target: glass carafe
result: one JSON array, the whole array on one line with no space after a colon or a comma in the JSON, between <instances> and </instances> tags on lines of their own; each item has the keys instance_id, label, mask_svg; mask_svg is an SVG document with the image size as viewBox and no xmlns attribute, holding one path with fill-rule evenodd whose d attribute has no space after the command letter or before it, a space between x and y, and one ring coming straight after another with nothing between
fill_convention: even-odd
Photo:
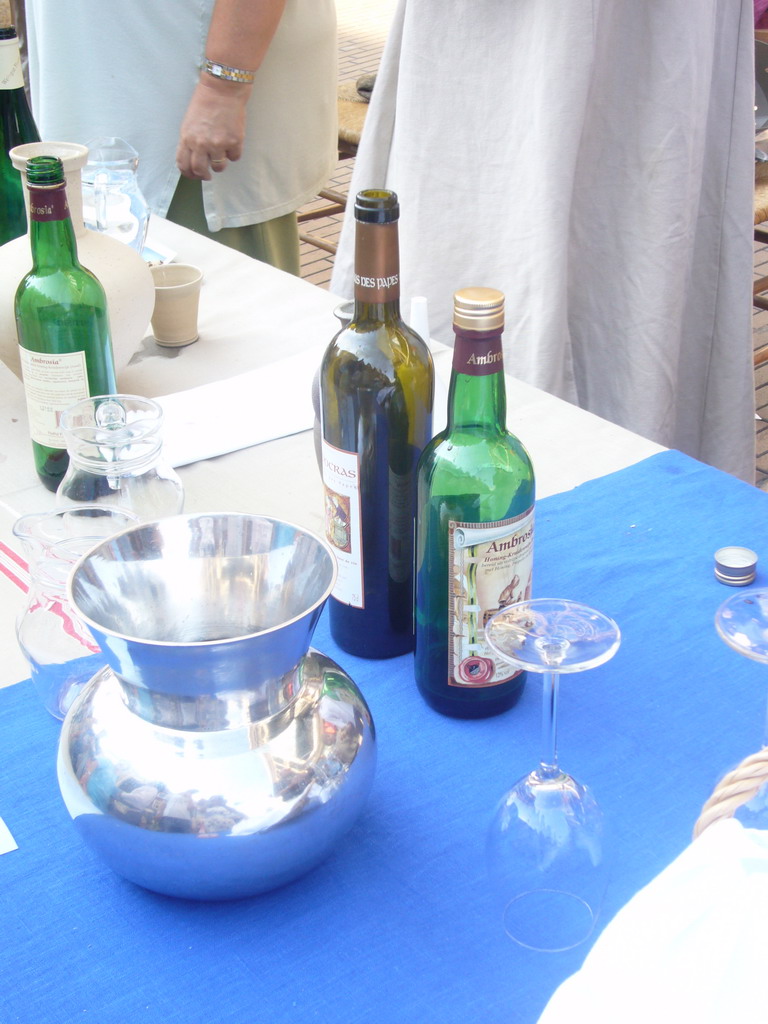
<instances>
[{"instance_id":1,"label":"glass carafe","mask_svg":"<svg viewBox=\"0 0 768 1024\"><path fill-rule=\"evenodd\" d=\"M149 218L149 208L138 184L137 171L139 157L134 148L123 139L115 137L100 137L88 142L88 160L82 172L84 221L87 228L107 234L129 245L141 253L145 242Z\"/></svg>"},{"instance_id":2,"label":"glass carafe","mask_svg":"<svg viewBox=\"0 0 768 1024\"><path fill-rule=\"evenodd\" d=\"M183 509L184 495L183 486L177 474L162 458L162 434L163 412L158 403L138 396L118 394L92 397L75 404L62 414L61 423L69 455L69 466L57 491L56 502L59 507L95 503L127 509L146 521L180 513Z\"/></svg>"},{"instance_id":3,"label":"glass carafe","mask_svg":"<svg viewBox=\"0 0 768 1024\"><path fill-rule=\"evenodd\" d=\"M13 534L20 541L29 563L30 585L26 605L17 618L16 629L19 645L29 664L32 681L46 710L56 718L63 719L71 703L86 683L106 664L99 647L70 605L67 594L68 577L73 567L82 556L102 540L136 523L137 517L122 510L92 506L22 516L14 525Z\"/></svg>"}]
</instances>

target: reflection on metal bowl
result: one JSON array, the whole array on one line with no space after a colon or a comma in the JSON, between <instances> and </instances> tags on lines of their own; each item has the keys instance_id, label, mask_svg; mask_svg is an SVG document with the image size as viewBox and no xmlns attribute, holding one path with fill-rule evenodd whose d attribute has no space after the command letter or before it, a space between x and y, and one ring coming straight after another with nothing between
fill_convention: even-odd
<instances>
[{"instance_id":1,"label":"reflection on metal bowl","mask_svg":"<svg viewBox=\"0 0 768 1024\"><path fill-rule=\"evenodd\" d=\"M309 647L314 627L335 580L335 564L328 545L309 532L265 517L238 515L176 516L125 531L91 551L77 566L70 583L71 600L101 646L109 666L95 676L74 703L63 725L58 762L59 782L64 801L82 836L114 871L144 887L170 895L196 899L229 899L261 893L297 878L325 858L359 815L372 784L376 758L374 727L368 707L352 680L329 658Z\"/></svg>"}]
</instances>

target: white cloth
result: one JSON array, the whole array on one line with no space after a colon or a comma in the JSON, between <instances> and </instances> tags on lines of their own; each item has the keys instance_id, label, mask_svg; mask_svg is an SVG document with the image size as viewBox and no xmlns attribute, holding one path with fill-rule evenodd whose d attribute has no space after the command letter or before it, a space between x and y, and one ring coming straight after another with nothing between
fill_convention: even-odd
<instances>
[{"instance_id":1,"label":"white cloth","mask_svg":"<svg viewBox=\"0 0 768 1024\"><path fill-rule=\"evenodd\" d=\"M179 127L199 75L214 0L26 0L30 83L34 114L42 139L85 143L102 134L126 139L139 153L139 183L153 212L165 215L180 175L175 164ZM337 67L335 0L287 0L283 17L256 77L249 103L246 141L242 158L202 186L209 230L264 222L296 210L324 187L335 165L337 153Z\"/></svg>"},{"instance_id":2,"label":"white cloth","mask_svg":"<svg viewBox=\"0 0 768 1024\"><path fill-rule=\"evenodd\" d=\"M666 869L623 908L600 935L581 968L556 990L538 1024L648 1024L649 1020L659 1024L766 1024L765 965L768 958L768 833L743 827L731 818L712 825Z\"/></svg>"},{"instance_id":3,"label":"white cloth","mask_svg":"<svg viewBox=\"0 0 768 1024\"><path fill-rule=\"evenodd\" d=\"M567 4L543 0L400 0L382 59L350 188L391 187L401 196L401 270L403 294L428 297L433 337L451 345L452 293L461 286L482 285L500 288L507 297L506 371L640 434L752 481L754 473L754 398L751 331L752 238L754 173L754 43L751 0L568 0ZM347 298L352 292L353 224L348 209L330 288Z\"/></svg>"}]
</instances>

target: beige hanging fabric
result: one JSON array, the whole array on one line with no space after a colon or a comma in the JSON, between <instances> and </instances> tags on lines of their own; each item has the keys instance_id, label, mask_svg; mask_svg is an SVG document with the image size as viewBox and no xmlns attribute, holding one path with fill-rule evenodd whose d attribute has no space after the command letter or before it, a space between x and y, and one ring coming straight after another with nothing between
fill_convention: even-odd
<instances>
[{"instance_id":1,"label":"beige hanging fabric","mask_svg":"<svg viewBox=\"0 0 768 1024\"><path fill-rule=\"evenodd\" d=\"M458 287L495 286L506 294L505 364L511 374L640 434L752 481L754 471L754 398L751 328L751 299L754 166L754 38L751 0L667 0L663 3L618 3L613 0L571 0L566 4L486 0L400 0L378 73L350 188L392 187L401 197L401 269L403 297L427 296L434 338L451 344L451 295ZM353 233L346 217L331 287L346 298L352 291Z\"/></svg>"}]
</instances>

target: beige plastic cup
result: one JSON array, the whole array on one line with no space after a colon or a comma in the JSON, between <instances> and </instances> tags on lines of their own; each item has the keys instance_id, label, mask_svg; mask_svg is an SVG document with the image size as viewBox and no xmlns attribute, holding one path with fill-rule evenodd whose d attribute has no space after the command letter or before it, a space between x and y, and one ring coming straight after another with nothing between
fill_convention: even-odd
<instances>
[{"instance_id":1,"label":"beige plastic cup","mask_svg":"<svg viewBox=\"0 0 768 1024\"><path fill-rule=\"evenodd\" d=\"M159 345L169 347L179 347L188 345L198 340L198 313L202 271L196 266L179 263L170 263L150 267L155 286L155 304L151 320L154 338Z\"/></svg>"}]
</instances>

